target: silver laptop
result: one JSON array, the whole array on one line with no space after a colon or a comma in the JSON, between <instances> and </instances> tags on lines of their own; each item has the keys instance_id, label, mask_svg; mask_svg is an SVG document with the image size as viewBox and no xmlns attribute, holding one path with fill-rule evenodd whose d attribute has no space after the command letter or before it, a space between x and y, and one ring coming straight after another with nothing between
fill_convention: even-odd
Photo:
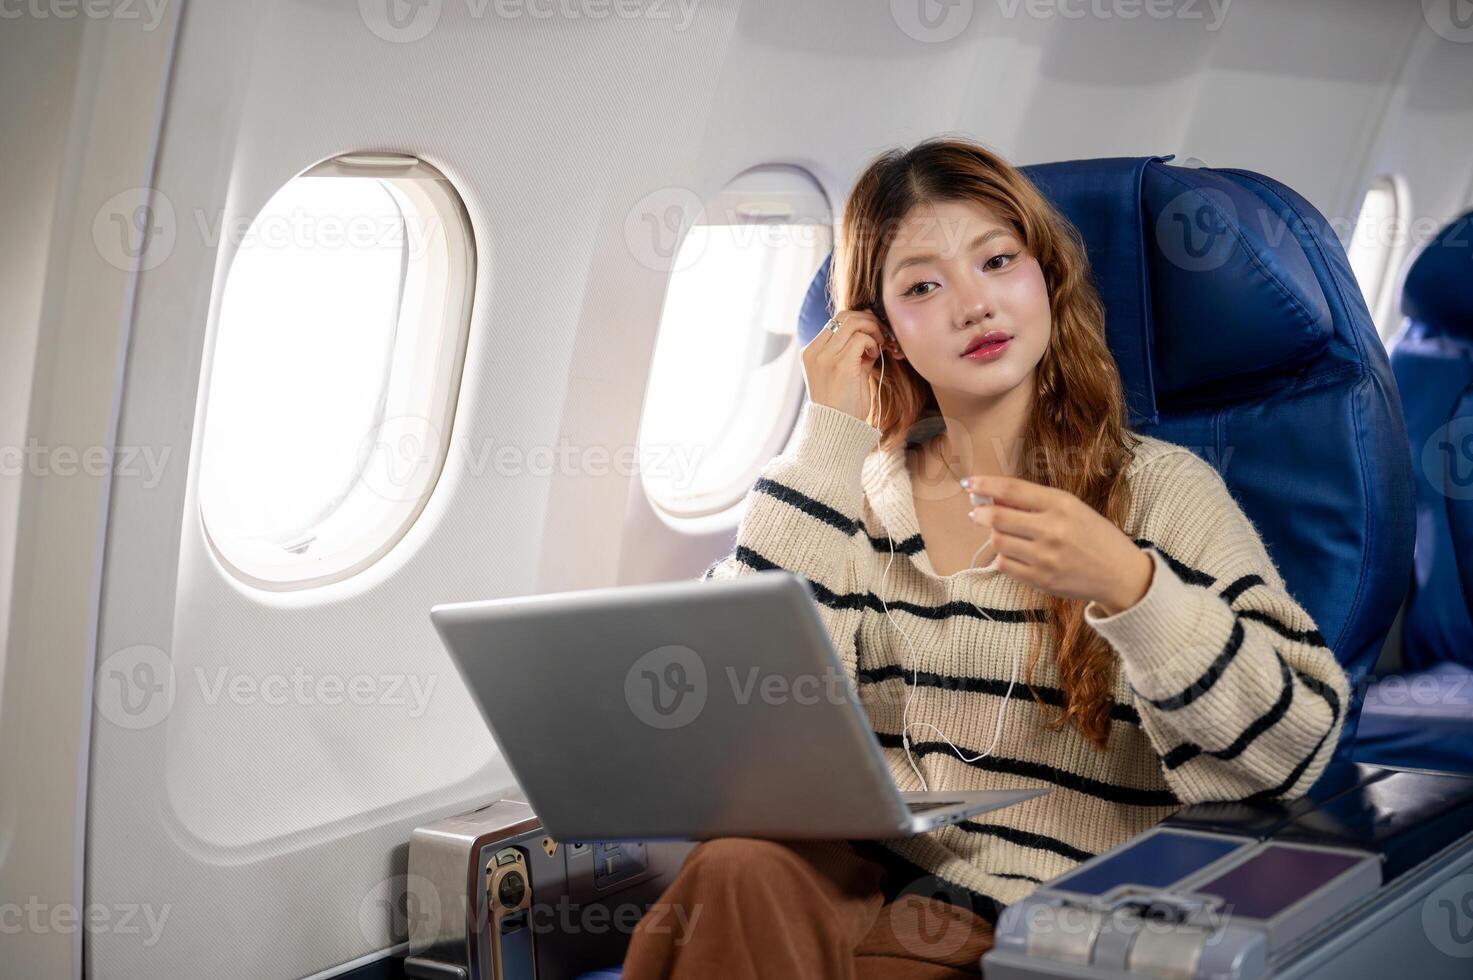
<instances>
[{"instance_id":1,"label":"silver laptop","mask_svg":"<svg viewBox=\"0 0 1473 980\"><path fill-rule=\"evenodd\" d=\"M806 580L781 569L721 581L684 581L434 606L431 617L530 805L551 835L563 841L705 839L731 835L776 839L884 839L915 834L1048 793L1048 788L960 792L900 792L893 782L870 722L820 620Z\"/></svg>"}]
</instances>

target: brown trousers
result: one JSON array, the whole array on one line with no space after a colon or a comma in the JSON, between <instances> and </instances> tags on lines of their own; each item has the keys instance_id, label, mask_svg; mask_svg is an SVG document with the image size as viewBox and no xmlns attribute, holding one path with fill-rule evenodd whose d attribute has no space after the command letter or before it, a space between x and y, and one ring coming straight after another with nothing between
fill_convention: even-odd
<instances>
[{"instance_id":1,"label":"brown trousers","mask_svg":"<svg viewBox=\"0 0 1473 980\"><path fill-rule=\"evenodd\" d=\"M967 909L926 894L926 880L903 882L896 867L861 855L847 842L778 842L730 836L702 842L692 850L671 884L635 927L624 963L622 980L706 980L711 977L750 980L821 977L848 980L950 980L980 976L980 956L993 945L993 929L988 920ZM895 891L918 884L922 893Z\"/></svg>"}]
</instances>

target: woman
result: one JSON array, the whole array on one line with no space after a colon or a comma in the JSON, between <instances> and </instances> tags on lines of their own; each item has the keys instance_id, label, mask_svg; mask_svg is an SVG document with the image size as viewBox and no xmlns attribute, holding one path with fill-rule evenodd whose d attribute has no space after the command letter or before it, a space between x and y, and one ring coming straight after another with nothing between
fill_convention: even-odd
<instances>
[{"instance_id":1,"label":"woman","mask_svg":"<svg viewBox=\"0 0 1473 980\"><path fill-rule=\"evenodd\" d=\"M777 842L728 837L699 844L631 938L625 980L665 977L947 977L976 975L999 910L1086 859L1139 834L1187 802L1298 798L1318 777L1337 743L1349 683L1309 616L1288 593L1253 526L1215 471L1186 448L1128 431L1119 375L1104 341L1104 317L1077 233L1015 168L966 140L936 139L879 157L859 178L846 208L834 266L834 318L802 352L809 397L791 447L767 466L749 497L734 552L705 575L724 578L781 566L809 578L842 663L855 681L900 790L1051 787L1044 796L927 834L879 842Z\"/></svg>"}]
</instances>

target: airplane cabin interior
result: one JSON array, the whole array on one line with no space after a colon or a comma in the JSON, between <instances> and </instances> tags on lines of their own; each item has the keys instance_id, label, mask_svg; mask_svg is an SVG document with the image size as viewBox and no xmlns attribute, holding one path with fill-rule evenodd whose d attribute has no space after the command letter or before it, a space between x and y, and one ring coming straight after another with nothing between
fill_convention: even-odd
<instances>
[{"instance_id":1,"label":"airplane cabin interior","mask_svg":"<svg viewBox=\"0 0 1473 980\"><path fill-rule=\"evenodd\" d=\"M0 0L0 978L303 978L303 980L642 980L644 977L1473 978L1473 7L1466 0ZM713 964L678 949L658 971L630 948L705 840L765 837L810 812L904 818L920 734L878 731L852 700L884 689L934 698L950 682L921 674L896 637L894 668L864 670L893 620L932 627L934 614L743 546L764 493L768 513L809 520L816 541L838 541L918 575L919 538L887 540L870 518L844 513L859 474L785 487L771 463L819 451L801 448L808 419L850 444L866 434L817 402L814 353L841 335L844 290L860 289L845 240L856 182L887 151L941 136L976 142L1014 167L1078 235L1132 432L1190 449L1249 520L1275 573L1234 578L1155 554L1172 587L1208 591L1283 678L1283 696L1241 735L1146 760L1143 787L1101 787L1032 761L921 756L927 774L970 773L988 790L1040 790L1062 811L1059 841L1024 826L1037 799L939 817L926 837L960 841L1007 896L970 907L988 933L985 951L923 973L928 954L871 959L857 971L766 967L792 937L742 922L740 898L713 900L696 921L739 952ZM850 669L829 712L709 705L682 731L656 696L653 715L631 716L638 686L687 685L688 623L755 665L792 645ZM1289 775L1251 781L1256 740L1285 716L1330 719ZM1033 722L1026 684L960 679L983 707L975 752ZM1231 645L1177 705L1232 687L1243 713L1281 689L1270 668L1234 681ZM1070 815L1112 820L1142 798L1155 814L1143 831L1089 846L1070 836ZM1225 795L1171 793L1180 767L1236 762L1247 790ZM1314 621L1308 629L1244 611L1244 592L1279 586ZM1115 699L1111 740L1156 738L1152 710ZM1348 696L1298 670L1308 648L1343 673ZM836 770L778 733L857 753ZM967 890L916 867L903 895ZM701 681L715 692L738 669L707 653ZM1000 868L1004 843L1043 871Z\"/></svg>"}]
</instances>

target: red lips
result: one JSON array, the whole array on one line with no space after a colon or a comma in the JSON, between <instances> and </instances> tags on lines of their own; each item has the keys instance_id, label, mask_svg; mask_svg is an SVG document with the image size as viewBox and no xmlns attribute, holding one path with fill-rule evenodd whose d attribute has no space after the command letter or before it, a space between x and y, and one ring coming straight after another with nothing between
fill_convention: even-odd
<instances>
[{"instance_id":1,"label":"red lips","mask_svg":"<svg viewBox=\"0 0 1473 980\"><path fill-rule=\"evenodd\" d=\"M960 356L964 356L981 347L1010 339L1011 335L1002 331L994 330L971 339Z\"/></svg>"}]
</instances>

